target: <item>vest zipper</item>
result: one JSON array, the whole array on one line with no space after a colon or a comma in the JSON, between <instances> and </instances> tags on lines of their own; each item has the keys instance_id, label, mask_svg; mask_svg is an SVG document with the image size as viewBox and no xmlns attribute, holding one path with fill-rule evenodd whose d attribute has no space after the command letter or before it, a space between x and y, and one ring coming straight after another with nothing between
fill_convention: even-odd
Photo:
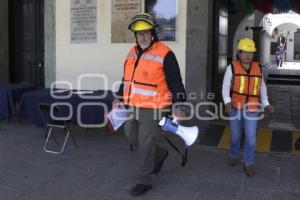
<instances>
[{"instance_id":1,"label":"vest zipper","mask_svg":"<svg viewBox=\"0 0 300 200\"><path fill-rule=\"evenodd\" d=\"M157 84L152 84L140 82L134 80L134 84L137 84L151 87L157 88Z\"/></svg>"}]
</instances>

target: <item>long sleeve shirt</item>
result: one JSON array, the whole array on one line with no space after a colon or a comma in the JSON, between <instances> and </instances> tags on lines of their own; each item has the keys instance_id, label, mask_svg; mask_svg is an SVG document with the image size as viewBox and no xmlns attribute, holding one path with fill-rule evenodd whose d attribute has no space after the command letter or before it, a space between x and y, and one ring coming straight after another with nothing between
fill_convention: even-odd
<instances>
[{"instance_id":1,"label":"long sleeve shirt","mask_svg":"<svg viewBox=\"0 0 300 200\"><path fill-rule=\"evenodd\" d=\"M231 101L230 93L233 76L232 69L231 70L231 65L228 65L226 70L225 73L223 81L222 92L223 99L225 106L228 102L229 104ZM264 107L270 104L268 100L266 84L265 83L263 77L262 78L261 82L260 95L260 99L263 106Z\"/></svg>"}]
</instances>

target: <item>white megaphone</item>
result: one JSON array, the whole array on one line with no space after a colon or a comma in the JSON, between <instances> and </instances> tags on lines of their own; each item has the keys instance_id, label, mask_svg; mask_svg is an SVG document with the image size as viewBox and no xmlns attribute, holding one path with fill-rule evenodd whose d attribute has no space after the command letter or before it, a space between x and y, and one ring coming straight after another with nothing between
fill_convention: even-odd
<instances>
[{"instance_id":1,"label":"white megaphone","mask_svg":"<svg viewBox=\"0 0 300 200\"><path fill-rule=\"evenodd\" d=\"M187 146L191 146L196 140L198 136L199 131L197 126L190 127L186 127L182 126L177 123L176 119L173 120L170 118L163 117L160 121L159 124L165 132L166 131L176 134L182 138Z\"/></svg>"}]
</instances>

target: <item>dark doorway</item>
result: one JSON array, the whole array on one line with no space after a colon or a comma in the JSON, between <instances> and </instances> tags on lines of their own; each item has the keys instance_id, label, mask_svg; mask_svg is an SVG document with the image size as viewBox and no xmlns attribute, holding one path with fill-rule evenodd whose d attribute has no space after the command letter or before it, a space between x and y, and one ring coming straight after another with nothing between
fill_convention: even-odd
<instances>
[{"instance_id":1,"label":"dark doorway","mask_svg":"<svg viewBox=\"0 0 300 200\"><path fill-rule=\"evenodd\" d=\"M10 31L9 35L10 55L10 82L25 82L33 84L38 87L44 87L44 0L9 0L9 17Z\"/></svg>"}]
</instances>

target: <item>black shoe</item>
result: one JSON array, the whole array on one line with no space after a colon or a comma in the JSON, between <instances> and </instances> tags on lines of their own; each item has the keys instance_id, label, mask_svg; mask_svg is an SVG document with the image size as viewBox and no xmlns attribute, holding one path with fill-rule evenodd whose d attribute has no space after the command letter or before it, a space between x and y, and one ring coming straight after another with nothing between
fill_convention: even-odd
<instances>
[{"instance_id":1,"label":"black shoe","mask_svg":"<svg viewBox=\"0 0 300 200\"><path fill-rule=\"evenodd\" d=\"M249 164L244 164L243 168L246 175L250 177L253 177L255 174L253 169L253 165Z\"/></svg>"},{"instance_id":2,"label":"black shoe","mask_svg":"<svg viewBox=\"0 0 300 200\"><path fill-rule=\"evenodd\" d=\"M157 163L154 163L154 167L152 173L154 174L158 174L161 170L163 164L165 160L168 156L169 152L167 150L161 161Z\"/></svg>"},{"instance_id":3,"label":"black shoe","mask_svg":"<svg viewBox=\"0 0 300 200\"><path fill-rule=\"evenodd\" d=\"M133 196L139 196L145 194L148 190L152 189L152 185L138 184L137 184L130 190L130 194Z\"/></svg>"}]
</instances>

